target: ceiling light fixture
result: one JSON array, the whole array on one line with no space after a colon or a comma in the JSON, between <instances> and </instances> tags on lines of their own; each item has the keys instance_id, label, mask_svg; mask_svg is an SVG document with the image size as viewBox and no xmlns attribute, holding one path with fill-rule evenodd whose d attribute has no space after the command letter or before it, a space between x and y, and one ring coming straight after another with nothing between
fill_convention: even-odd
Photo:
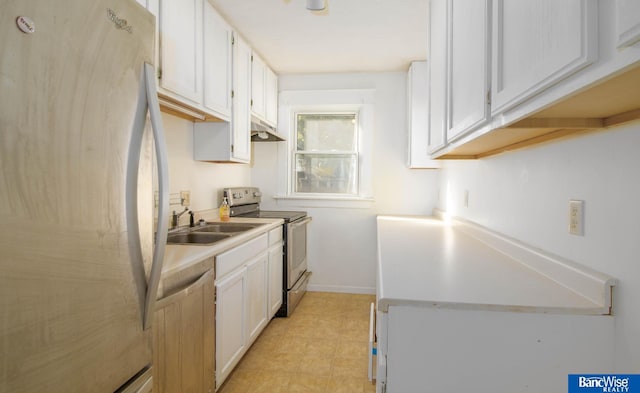
<instances>
[{"instance_id":1,"label":"ceiling light fixture","mask_svg":"<svg viewBox=\"0 0 640 393\"><path fill-rule=\"evenodd\" d=\"M314 11L319 11L324 10L326 6L325 4L325 0L307 0L307 4L306 8L309 10Z\"/></svg>"}]
</instances>

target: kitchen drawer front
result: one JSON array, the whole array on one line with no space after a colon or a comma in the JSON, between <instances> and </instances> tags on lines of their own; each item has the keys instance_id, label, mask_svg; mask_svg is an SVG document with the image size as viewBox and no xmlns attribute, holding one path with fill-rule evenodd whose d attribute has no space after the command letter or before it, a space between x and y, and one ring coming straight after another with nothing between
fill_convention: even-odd
<instances>
[{"instance_id":1,"label":"kitchen drawer front","mask_svg":"<svg viewBox=\"0 0 640 393\"><path fill-rule=\"evenodd\" d=\"M269 246L275 245L276 244L282 241L283 237L283 233L282 226L278 226L280 227L273 229L269 231L268 236L268 242Z\"/></svg>"},{"instance_id":2,"label":"kitchen drawer front","mask_svg":"<svg viewBox=\"0 0 640 393\"><path fill-rule=\"evenodd\" d=\"M265 233L235 248L216 256L216 278L219 279L243 265L246 261L264 251L268 248L268 234Z\"/></svg>"}]
</instances>

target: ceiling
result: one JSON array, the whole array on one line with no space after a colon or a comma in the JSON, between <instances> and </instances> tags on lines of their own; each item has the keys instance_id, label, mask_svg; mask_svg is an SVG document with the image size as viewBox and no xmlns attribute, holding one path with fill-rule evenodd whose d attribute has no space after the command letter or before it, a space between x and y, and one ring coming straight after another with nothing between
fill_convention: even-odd
<instances>
[{"instance_id":1,"label":"ceiling","mask_svg":"<svg viewBox=\"0 0 640 393\"><path fill-rule=\"evenodd\" d=\"M276 73L322 73L347 72L406 71L411 61L426 59L428 7L428 0L326 0L329 6L323 11L310 12L306 8L306 0L208 0L264 59Z\"/></svg>"}]
</instances>

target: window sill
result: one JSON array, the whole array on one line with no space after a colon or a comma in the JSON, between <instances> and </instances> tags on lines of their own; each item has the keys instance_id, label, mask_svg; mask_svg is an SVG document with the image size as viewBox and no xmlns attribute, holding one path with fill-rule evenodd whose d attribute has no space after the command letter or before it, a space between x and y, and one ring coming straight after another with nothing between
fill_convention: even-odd
<instances>
[{"instance_id":1,"label":"window sill","mask_svg":"<svg viewBox=\"0 0 640 393\"><path fill-rule=\"evenodd\" d=\"M329 196L320 196L316 195L312 196L302 196L276 195L274 198L279 206L286 207L310 207L333 208L371 208L375 203L375 199L372 197L351 197Z\"/></svg>"}]
</instances>

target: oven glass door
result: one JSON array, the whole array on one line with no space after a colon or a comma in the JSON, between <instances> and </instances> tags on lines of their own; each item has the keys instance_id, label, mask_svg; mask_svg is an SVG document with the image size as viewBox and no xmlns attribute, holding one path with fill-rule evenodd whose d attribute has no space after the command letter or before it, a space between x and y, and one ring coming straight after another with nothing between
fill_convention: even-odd
<instances>
[{"instance_id":1,"label":"oven glass door","mask_svg":"<svg viewBox=\"0 0 640 393\"><path fill-rule=\"evenodd\" d=\"M291 289L300 277L307 269L307 224L311 221L311 217L305 217L304 219L287 224L287 268L288 272L287 285L287 289Z\"/></svg>"}]
</instances>

